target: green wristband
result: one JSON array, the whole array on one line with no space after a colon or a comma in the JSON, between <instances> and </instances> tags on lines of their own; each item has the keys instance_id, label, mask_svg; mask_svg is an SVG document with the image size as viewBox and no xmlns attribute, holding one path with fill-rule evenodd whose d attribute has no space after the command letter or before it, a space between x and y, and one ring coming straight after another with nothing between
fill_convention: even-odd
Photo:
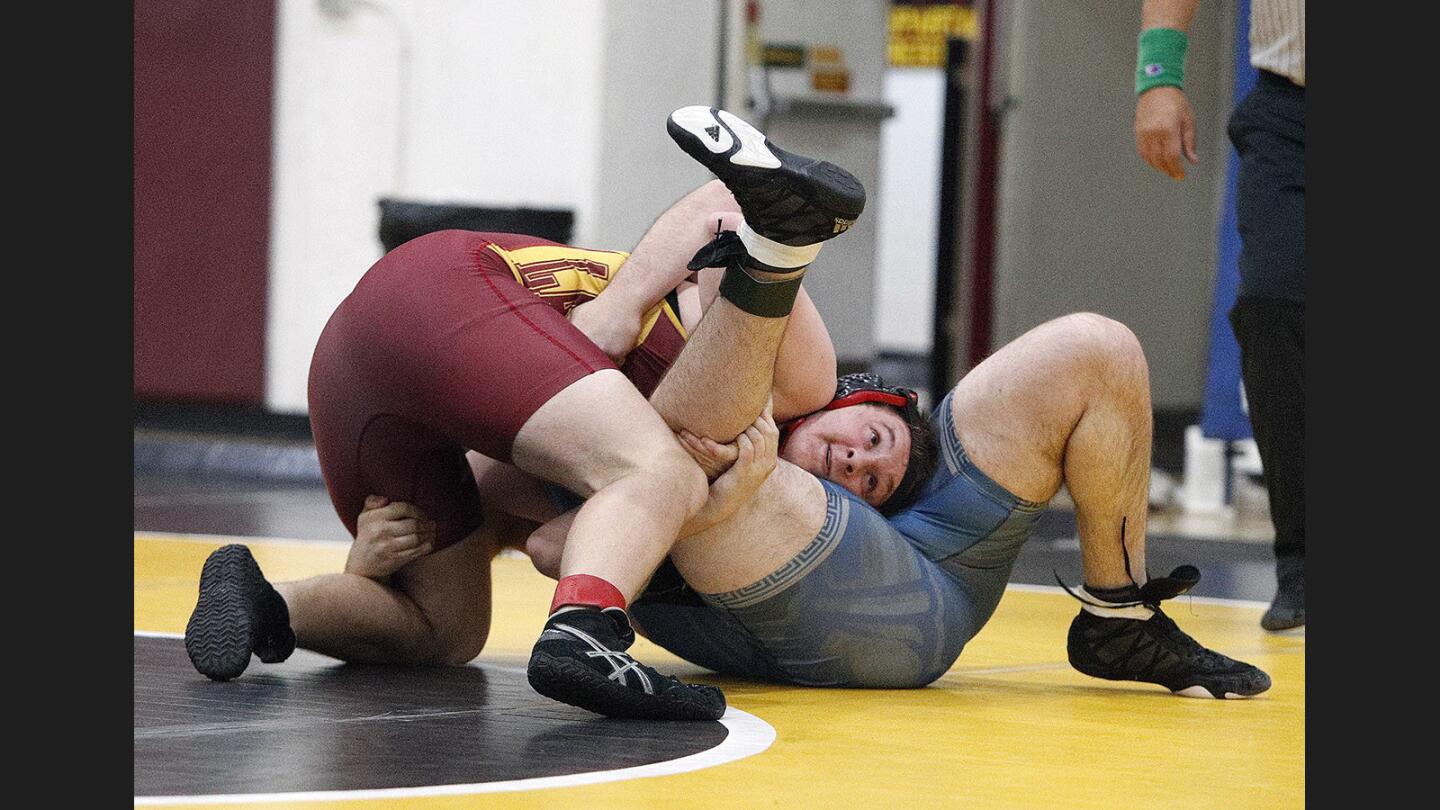
<instances>
[{"instance_id":1,"label":"green wristband","mask_svg":"<svg viewBox=\"0 0 1440 810\"><path fill-rule=\"evenodd\" d=\"M1184 32L1169 28L1151 28L1141 32L1138 38L1138 50L1135 85L1137 95L1157 86L1173 86L1183 88L1184 65L1188 39Z\"/></svg>"}]
</instances>

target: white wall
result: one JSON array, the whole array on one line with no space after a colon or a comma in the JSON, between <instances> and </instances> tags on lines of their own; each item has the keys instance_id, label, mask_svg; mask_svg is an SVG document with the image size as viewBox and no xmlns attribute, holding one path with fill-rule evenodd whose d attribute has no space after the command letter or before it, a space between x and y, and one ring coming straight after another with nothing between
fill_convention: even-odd
<instances>
[{"instance_id":1,"label":"white wall","mask_svg":"<svg viewBox=\"0 0 1440 810\"><path fill-rule=\"evenodd\" d=\"M596 165L598 189L594 227L581 244L607 249L631 249L658 215L677 199L712 178L708 170L679 150L666 132L666 118L676 108L695 104L714 105L719 61L720 3L716 0L667 0L661 5L652 0L609 0L605 12L605 46L599 100L601 130ZM732 36L731 49L739 51L742 43Z\"/></svg>"},{"instance_id":2,"label":"white wall","mask_svg":"<svg viewBox=\"0 0 1440 810\"><path fill-rule=\"evenodd\" d=\"M576 241L589 242L598 236L601 113L606 2L597 0L387 0L340 15L325 13L319 0L281 0L279 18L273 212L267 346L267 407L278 412L303 412L310 355L329 314L382 252L378 237L378 199L387 194L437 202L570 208L576 212ZM405 115L403 161L396 159L402 109ZM408 77L402 57L407 46L410 57Z\"/></svg>"},{"instance_id":3,"label":"white wall","mask_svg":"<svg viewBox=\"0 0 1440 810\"><path fill-rule=\"evenodd\" d=\"M884 99L892 105L896 114L882 125L880 160L880 205L876 211L878 243L876 274L875 334L878 348L883 351L928 354L933 344L934 299L945 92L945 70L938 68L887 68L884 78Z\"/></svg>"}]
</instances>

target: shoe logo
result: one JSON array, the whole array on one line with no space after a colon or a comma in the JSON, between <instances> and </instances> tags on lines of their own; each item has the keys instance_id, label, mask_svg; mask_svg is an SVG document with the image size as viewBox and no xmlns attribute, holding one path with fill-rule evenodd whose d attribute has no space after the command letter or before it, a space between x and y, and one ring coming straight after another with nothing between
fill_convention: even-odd
<instances>
[{"instance_id":1,"label":"shoe logo","mask_svg":"<svg viewBox=\"0 0 1440 810\"><path fill-rule=\"evenodd\" d=\"M562 631L590 646L591 651L584 651L586 655L592 658L601 658L611 665L611 672L608 676L609 680L616 681L622 686L631 687L626 673L634 672L637 676L642 691L646 694L655 695L655 685L636 661L624 652L612 650L588 634L570 625L558 623L544 632Z\"/></svg>"},{"instance_id":2,"label":"shoe logo","mask_svg":"<svg viewBox=\"0 0 1440 810\"><path fill-rule=\"evenodd\" d=\"M834 220L834 227L832 233L837 234L844 232L852 225L854 221L853 219L849 220L836 217Z\"/></svg>"},{"instance_id":3,"label":"shoe logo","mask_svg":"<svg viewBox=\"0 0 1440 810\"><path fill-rule=\"evenodd\" d=\"M718 126L713 125L705 128L705 132L710 136L712 140L718 143L720 139L719 137L720 129Z\"/></svg>"}]
</instances>

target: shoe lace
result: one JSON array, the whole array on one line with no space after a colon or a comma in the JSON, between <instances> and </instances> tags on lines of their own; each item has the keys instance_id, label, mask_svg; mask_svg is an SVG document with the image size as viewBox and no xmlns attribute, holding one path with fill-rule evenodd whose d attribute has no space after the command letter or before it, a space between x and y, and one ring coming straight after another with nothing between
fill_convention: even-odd
<instances>
[{"instance_id":1,"label":"shoe lace","mask_svg":"<svg viewBox=\"0 0 1440 810\"><path fill-rule=\"evenodd\" d=\"M732 261L744 256L747 252L737 233L733 231L721 230L719 220L717 220L717 228L713 239L698 250L688 263L687 270L696 271L711 267L728 267Z\"/></svg>"},{"instance_id":2,"label":"shoe lace","mask_svg":"<svg viewBox=\"0 0 1440 810\"><path fill-rule=\"evenodd\" d=\"M1131 572L1131 563L1125 541L1128 517L1123 516L1120 531L1120 544L1126 573L1131 583L1136 589L1139 599L1121 603L1106 603L1089 599L1065 583L1056 570L1051 570L1058 584L1077 601L1097 608L1122 608L1143 606L1160 613L1159 602L1179 596L1190 590L1200 579L1199 569L1192 565L1182 565L1175 568L1165 577L1150 578L1146 571L1147 582L1143 587L1137 583Z\"/></svg>"}]
</instances>

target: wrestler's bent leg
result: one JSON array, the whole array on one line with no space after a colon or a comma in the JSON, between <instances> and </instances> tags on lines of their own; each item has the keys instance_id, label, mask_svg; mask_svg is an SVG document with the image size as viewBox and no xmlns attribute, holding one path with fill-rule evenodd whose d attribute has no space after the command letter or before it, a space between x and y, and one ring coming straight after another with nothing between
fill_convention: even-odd
<instances>
[{"instance_id":1,"label":"wrestler's bent leg","mask_svg":"<svg viewBox=\"0 0 1440 810\"><path fill-rule=\"evenodd\" d=\"M1125 326L1102 316L1084 313L1053 320L1032 329L982 362L956 386L950 415L960 444L979 469L1003 487L1025 498L1048 499L1064 481L1075 501L1085 582L1078 595L1083 607L1069 629L1068 651L1071 664L1082 673L1105 679L1151 681L1188 697L1248 697L1268 690L1271 679L1259 669L1208 650L1180 630L1158 604L1189 589L1200 576L1193 566L1181 566L1166 577L1148 578L1145 568L1145 527L1151 447L1151 415L1147 366L1139 342Z\"/></svg>"},{"instance_id":2,"label":"wrestler's bent leg","mask_svg":"<svg viewBox=\"0 0 1440 810\"><path fill-rule=\"evenodd\" d=\"M1064 482L1075 501L1086 583L1103 589L1131 585L1131 570L1143 583L1145 567L1144 547L1151 448L1151 414L1147 367L1138 342L1125 326L1102 316L1084 313L1061 317L1035 327L988 357L961 380L954 390L951 415L960 443L971 460L992 479L1021 498L1037 502L1049 501ZM1128 572L1120 543L1122 521L1131 565Z\"/></svg>"},{"instance_id":3,"label":"wrestler's bent leg","mask_svg":"<svg viewBox=\"0 0 1440 810\"><path fill-rule=\"evenodd\" d=\"M388 584L352 573L328 574L297 581L277 583L276 587L290 607L294 632L300 647L353 663L424 664L463 664L475 658L484 646L490 625L491 561L496 550L495 527L487 523L460 541L414 561L392 575ZM362 603L365 610L352 609Z\"/></svg>"},{"instance_id":4,"label":"wrestler's bent leg","mask_svg":"<svg viewBox=\"0 0 1440 810\"><path fill-rule=\"evenodd\" d=\"M326 484L336 511L353 534L367 494L415 504L436 523L436 553L450 568L422 560L392 577L390 588L334 578L318 586L323 601L302 597L291 616L255 606L284 602L256 570L233 563L224 568L244 575L247 588L228 587L227 576L202 577L201 598L186 642L198 670L213 678L235 677L266 638L280 634L272 625L292 620L330 651L353 653L358 659L409 662L459 659L482 643L489 602L485 588L467 589L462 583L489 559L484 547L447 551L480 528L483 514L464 452L469 446L508 461L514 437L526 419L556 392L613 363L579 334L563 315L523 288L479 233L447 231L426 235L390 252L369 270L332 316L318 342L310 371L310 418ZM329 632L317 631L306 610L328 619ZM206 598L206 589L215 594L243 592L246 598ZM218 646L227 650L223 657L204 652Z\"/></svg>"},{"instance_id":5,"label":"wrestler's bent leg","mask_svg":"<svg viewBox=\"0 0 1440 810\"><path fill-rule=\"evenodd\" d=\"M690 266L725 266L717 301L651 398L654 410L632 401L624 385L600 379L580 381L535 413L516 438L516 466L565 486L588 499L571 522L561 563L561 578L545 630L531 655L530 683L543 694L602 713L624 716L683 716L687 699L699 719L724 705L704 706L695 687L688 697L672 679L662 679L623 653L634 637L623 609L668 553L681 527L703 504L707 494L703 473L669 463L669 450L680 445L649 441L648 430L679 426L728 442L754 422L770 398L776 353L804 273L823 241L842 231L836 209L853 220L864 206L864 189L844 170L774 149L762 135L730 114L711 111L704 115L726 129L729 145L718 151L697 144L698 108L686 108L670 116L669 133L687 152L712 169L733 193L748 221L726 238L717 237ZM618 448L641 447L660 478L637 471L619 480L606 480L613 463L604 458L614 440ZM611 419L588 419L575 408L599 403ZM713 394L702 403L682 395L703 383ZM669 532L660 543L649 541L651 523ZM674 500L677 486L697 496L688 502ZM647 512L645 505L669 503L671 513ZM796 223L802 213L816 222ZM654 413L653 423L640 413Z\"/></svg>"}]
</instances>

